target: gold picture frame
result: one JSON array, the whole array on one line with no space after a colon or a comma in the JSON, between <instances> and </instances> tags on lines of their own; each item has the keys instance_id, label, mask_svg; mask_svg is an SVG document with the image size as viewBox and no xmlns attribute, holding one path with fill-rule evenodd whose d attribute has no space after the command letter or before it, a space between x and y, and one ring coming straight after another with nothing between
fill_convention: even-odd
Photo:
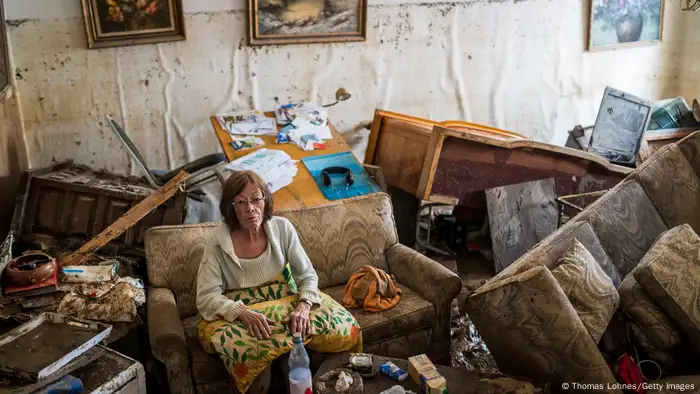
<instances>
[{"instance_id":1,"label":"gold picture frame","mask_svg":"<svg viewBox=\"0 0 700 394\"><path fill-rule=\"evenodd\" d=\"M182 0L81 0L89 49L123 46L150 44L186 40L186 33Z\"/></svg>"},{"instance_id":2,"label":"gold picture frame","mask_svg":"<svg viewBox=\"0 0 700 394\"><path fill-rule=\"evenodd\" d=\"M625 47L646 46L661 42L663 35L663 27L665 7L665 0L590 0L590 14L588 36L588 51L598 51L614 49Z\"/></svg>"},{"instance_id":3,"label":"gold picture frame","mask_svg":"<svg viewBox=\"0 0 700 394\"><path fill-rule=\"evenodd\" d=\"M312 43L352 42L366 41L367 24L367 0L248 0L248 44L252 46Z\"/></svg>"}]
</instances>

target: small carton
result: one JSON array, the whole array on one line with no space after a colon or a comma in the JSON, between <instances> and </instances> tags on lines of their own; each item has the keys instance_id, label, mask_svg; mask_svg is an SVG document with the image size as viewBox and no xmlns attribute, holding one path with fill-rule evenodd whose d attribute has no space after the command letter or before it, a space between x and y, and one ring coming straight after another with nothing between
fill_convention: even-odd
<instances>
[{"instance_id":1,"label":"small carton","mask_svg":"<svg viewBox=\"0 0 700 394\"><path fill-rule=\"evenodd\" d=\"M420 384L420 374L425 371L435 370L435 367L428 357L424 354L415 356L408 358L409 366L409 374L414 382L417 384Z\"/></svg>"},{"instance_id":2,"label":"small carton","mask_svg":"<svg viewBox=\"0 0 700 394\"><path fill-rule=\"evenodd\" d=\"M445 378L440 375L435 369L420 373L420 383L419 385L421 394L447 394L448 392L447 386Z\"/></svg>"}]
</instances>

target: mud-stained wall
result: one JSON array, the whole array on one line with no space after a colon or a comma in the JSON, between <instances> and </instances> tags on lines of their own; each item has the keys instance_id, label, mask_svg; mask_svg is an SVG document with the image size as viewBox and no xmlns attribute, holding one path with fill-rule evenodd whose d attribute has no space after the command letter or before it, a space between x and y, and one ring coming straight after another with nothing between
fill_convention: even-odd
<instances>
[{"instance_id":1,"label":"mud-stained wall","mask_svg":"<svg viewBox=\"0 0 700 394\"><path fill-rule=\"evenodd\" d=\"M0 221L0 244L10 228L15 199L21 175L27 168L25 153L26 149L22 137L20 110L16 96L10 92L10 97L0 97Z\"/></svg>"},{"instance_id":2,"label":"mud-stained wall","mask_svg":"<svg viewBox=\"0 0 700 394\"><path fill-rule=\"evenodd\" d=\"M13 47L17 86L22 95L28 149L34 168L68 158L110 171L138 173L103 119L109 113L122 122L153 168L169 168L218 149L208 117L222 110L271 109L278 103L301 100L332 101L334 91L343 85L353 93L352 99L329 109L333 121L355 146L356 155L363 158L368 130L356 130L372 119L375 107L438 120L461 119L515 131L540 141L563 144L567 130L577 124L592 125L606 84L649 99L678 95L676 59L684 49L676 44L684 17L677 6L668 1L663 44L593 53L584 51L587 12L578 0L424 2L370 1L367 41L362 43L251 47L245 45L246 26L243 2L228 0L185 0L188 40L183 42L88 51L78 0L6 0Z\"/></svg>"}]
</instances>

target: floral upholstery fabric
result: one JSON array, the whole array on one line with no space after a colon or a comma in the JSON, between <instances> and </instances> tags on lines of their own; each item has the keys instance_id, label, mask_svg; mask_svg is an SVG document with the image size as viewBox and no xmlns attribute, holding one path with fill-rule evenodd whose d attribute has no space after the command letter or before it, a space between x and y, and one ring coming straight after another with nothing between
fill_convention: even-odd
<instances>
[{"instance_id":1,"label":"floral upholstery fabric","mask_svg":"<svg viewBox=\"0 0 700 394\"><path fill-rule=\"evenodd\" d=\"M661 236L649 251L634 273L635 278L649 295L682 330L688 337L698 350L700 350L700 303L698 285L700 281L700 239L689 224L683 224L668 231Z\"/></svg>"},{"instance_id":2,"label":"floral upholstery fabric","mask_svg":"<svg viewBox=\"0 0 700 394\"><path fill-rule=\"evenodd\" d=\"M612 281L605 273L588 250L575 238L570 248L558 262L556 267L551 271L554 277L573 306L582 322L595 342L598 342L619 305L619 296Z\"/></svg>"}]
</instances>

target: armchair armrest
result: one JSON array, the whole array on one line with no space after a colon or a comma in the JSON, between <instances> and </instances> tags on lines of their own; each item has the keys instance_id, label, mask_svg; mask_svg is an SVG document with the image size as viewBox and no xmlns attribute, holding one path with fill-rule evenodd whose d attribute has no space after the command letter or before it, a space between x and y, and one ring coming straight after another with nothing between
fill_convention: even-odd
<instances>
[{"instance_id":1,"label":"armchair armrest","mask_svg":"<svg viewBox=\"0 0 700 394\"><path fill-rule=\"evenodd\" d=\"M152 352L155 358L164 363L166 367L171 393L178 393L187 394L194 393L191 376L188 354L187 344L182 324L179 315L173 292L166 288L150 288L148 294L147 313L149 336Z\"/></svg>"},{"instance_id":2,"label":"armchair armrest","mask_svg":"<svg viewBox=\"0 0 700 394\"><path fill-rule=\"evenodd\" d=\"M433 342L450 341L451 302L461 292L462 282L459 276L433 260L402 244L397 243L386 251L387 260L391 274L393 274L397 281L408 286L434 305L436 316L436 324L433 331Z\"/></svg>"}]
</instances>

